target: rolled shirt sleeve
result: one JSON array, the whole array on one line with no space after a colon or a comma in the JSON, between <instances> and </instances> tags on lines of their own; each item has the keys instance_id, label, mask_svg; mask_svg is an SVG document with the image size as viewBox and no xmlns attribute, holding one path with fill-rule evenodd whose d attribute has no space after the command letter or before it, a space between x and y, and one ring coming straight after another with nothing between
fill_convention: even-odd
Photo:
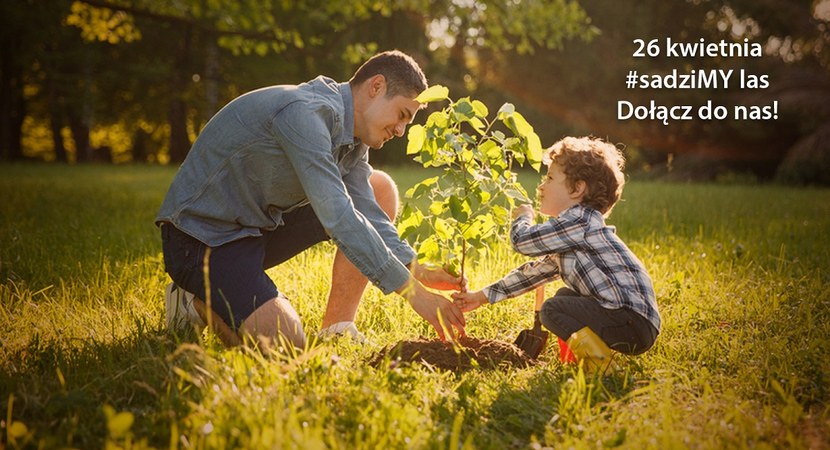
<instances>
[{"instance_id":1,"label":"rolled shirt sleeve","mask_svg":"<svg viewBox=\"0 0 830 450\"><path fill-rule=\"evenodd\" d=\"M537 287L559 279L560 275L559 265L557 259L558 255L552 254L527 263L526 263L510 272L504 277L498 281L484 288L483 292L491 304L506 299L516 297L529 291Z\"/></svg>"}]
</instances>

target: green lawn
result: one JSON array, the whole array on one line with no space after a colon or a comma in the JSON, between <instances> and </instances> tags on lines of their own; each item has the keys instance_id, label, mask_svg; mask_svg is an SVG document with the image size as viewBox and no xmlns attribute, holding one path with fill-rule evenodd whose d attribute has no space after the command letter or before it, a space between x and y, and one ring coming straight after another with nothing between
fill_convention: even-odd
<instances>
[{"instance_id":1,"label":"green lawn","mask_svg":"<svg viewBox=\"0 0 830 450\"><path fill-rule=\"evenodd\" d=\"M196 334L175 335L164 329L162 289L167 282L153 218L174 173L172 168L141 166L0 165L0 402L0 448L100 448L106 446L204 448L598 448L827 448L830 444L830 212L830 190L758 185L668 184L631 181L609 221L647 266L654 280L664 326L655 348L641 357L623 359L624 372L596 380L557 362L555 345L544 352L541 365L525 369L447 373L424 367L371 368L366 362L386 344L435 334L401 298L370 289L362 304L357 323L373 342L365 347L341 341L315 346L298 356L260 354L242 349L226 350ZM320 327L334 246L322 244L269 273L289 296L311 335ZM531 322L532 300L530 295L468 314L468 333L477 337L510 341ZM471 287L478 288L525 260L500 244L490 256L471 265ZM403 189L427 175L417 168L389 169ZM534 186L539 175L527 174L527 187Z\"/></svg>"}]
</instances>

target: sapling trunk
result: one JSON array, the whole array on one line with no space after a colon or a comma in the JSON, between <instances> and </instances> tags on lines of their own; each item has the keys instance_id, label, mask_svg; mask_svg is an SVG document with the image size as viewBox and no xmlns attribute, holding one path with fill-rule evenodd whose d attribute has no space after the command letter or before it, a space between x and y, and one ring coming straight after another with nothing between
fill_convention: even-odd
<instances>
[{"instance_id":1,"label":"sapling trunk","mask_svg":"<svg viewBox=\"0 0 830 450\"><path fill-rule=\"evenodd\" d=\"M466 240L462 239L462 251L460 269L460 276L463 281L465 274L465 265L467 248L467 244Z\"/></svg>"}]
</instances>

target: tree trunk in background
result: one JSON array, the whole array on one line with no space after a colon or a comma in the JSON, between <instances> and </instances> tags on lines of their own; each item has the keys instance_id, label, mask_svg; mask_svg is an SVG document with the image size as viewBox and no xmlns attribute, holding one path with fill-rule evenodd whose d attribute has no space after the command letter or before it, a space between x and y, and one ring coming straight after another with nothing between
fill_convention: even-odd
<instances>
[{"instance_id":1,"label":"tree trunk in background","mask_svg":"<svg viewBox=\"0 0 830 450\"><path fill-rule=\"evenodd\" d=\"M68 162L68 157L63 137L61 133L62 125L59 113L55 111L50 111L50 125L52 133L53 148L55 155L56 161L64 163Z\"/></svg>"},{"instance_id":2,"label":"tree trunk in background","mask_svg":"<svg viewBox=\"0 0 830 450\"><path fill-rule=\"evenodd\" d=\"M206 111L203 111L203 119L202 124L206 123L217 111L219 106L219 79L221 75L221 69L219 59L219 50L218 45L215 39L208 39L205 45L207 46L206 53L204 74Z\"/></svg>"},{"instance_id":3,"label":"tree trunk in background","mask_svg":"<svg viewBox=\"0 0 830 450\"><path fill-rule=\"evenodd\" d=\"M132 140L131 151L132 163L144 163L148 162L148 153L147 149L148 135L145 131L139 128L134 132Z\"/></svg>"},{"instance_id":4,"label":"tree trunk in background","mask_svg":"<svg viewBox=\"0 0 830 450\"><path fill-rule=\"evenodd\" d=\"M63 127L63 116L58 94L55 80L51 76L47 83L48 89L47 98L49 114L50 126L52 134L53 149L56 161L64 163L68 162L68 157L63 137L61 131Z\"/></svg>"},{"instance_id":5,"label":"tree trunk in background","mask_svg":"<svg viewBox=\"0 0 830 450\"><path fill-rule=\"evenodd\" d=\"M25 116L25 104L22 91L23 87L21 69L15 65L15 55L21 44L14 40L4 40L0 54L0 159L7 160L17 160L22 158L22 150L21 141L23 120Z\"/></svg>"},{"instance_id":6,"label":"tree trunk in background","mask_svg":"<svg viewBox=\"0 0 830 450\"><path fill-rule=\"evenodd\" d=\"M182 40L177 49L175 57L173 77L171 85L172 91L172 97L168 112L168 119L170 126L170 163L182 163L191 147L187 131L187 105L183 97L189 77L188 64L191 51L191 31L188 27Z\"/></svg>"},{"instance_id":7,"label":"tree trunk in background","mask_svg":"<svg viewBox=\"0 0 830 450\"><path fill-rule=\"evenodd\" d=\"M184 101L180 99L175 99L171 101L168 118L170 126L170 163L179 163L183 162L189 150L190 144L187 134L187 128L186 106Z\"/></svg>"},{"instance_id":8,"label":"tree trunk in background","mask_svg":"<svg viewBox=\"0 0 830 450\"><path fill-rule=\"evenodd\" d=\"M91 158L90 138L89 136L90 130L89 125L85 123L81 117L76 113L70 111L69 115L70 129L75 142L76 154L76 162L81 163L89 162Z\"/></svg>"}]
</instances>

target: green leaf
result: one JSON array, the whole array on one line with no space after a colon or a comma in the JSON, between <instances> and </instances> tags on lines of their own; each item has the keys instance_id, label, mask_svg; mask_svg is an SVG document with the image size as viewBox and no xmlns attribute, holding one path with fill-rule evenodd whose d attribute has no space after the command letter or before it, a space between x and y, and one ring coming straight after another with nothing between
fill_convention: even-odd
<instances>
[{"instance_id":1,"label":"green leaf","mask_svg":"<svg viewBox=\"0 0 830 450\"><path fill-rule=\"evenodd\" d=\"M503 120L510 116L515 112L515 108L513 104L511 103L504 103L498 112L498 119Z\"/></svg>"},{"instance_id":2,"label":"green leaf","mask_svg":"<svg viewBox=\"0 0 830 450\"><path fill-rule=\"evenodd\" d=\"M520 184L516 184L506 188L504 192L508 197L521 203L531 203L524 188Z\"/></svg>"},{"instance_id":3,"label":"green leaf","mask_svg":"<svg viewBox=\"0 0 830 450\"><path fill-rule=\"evenodd\" d=\"M446 207L446 203L442 201L433 201L430 205L428 210L431 215L436 216L440 216L445 211Z\"/></svg>"},{"instance_id":4,"label":"green leaf","mask_svg":"<svg viewBox=\"0 0 830 450\"><path fill-rule=\"evenodd\" d=\"M455 277L460 277L460 261L454 258L448 261L444 265L444 270L451 275Z\"/></svg>"},{"instance_id":5,"label":"green leaf","mask_svg":"<svg viewBox=\"0 0 830 450\"><path fill-rule=\"evenodd\" d=\"M473 100L472 105L476 115L478 118L485 119L489 114L488 109L485 104L478 100Z\"/></svg>"},{"instance_id":6,"label":"green leaf","mask_svg":"<svg viewBox=\"0 0 830 450\"><path fill-rule=\"evenodd\" d=\"M479 150L487 159L492 161L497 160L502 158L503 154L501 150L497 144L492 140L486 140L479 145Z\"/></svg>"},{"instance_id":7,"label":"green leaf","mask_svg":"<svg viewBox=\"0 0 830 450\"><path fill-rule=\"evenodd\" d=\"M514 147L514 151L512 155L514 159L518 164L523 165L525 161L526 147L522 141L518 141L520 142Z\"/></svg>"},{"instance_id":8,"label":"green leaf","mask_svg":"<svg viewBox=\"0 0 830 450\"><path fill-rule=\"evenodd\" d=\"M268 53L269 49L269 47L267 43L263 42L259 42L255 45L254 49L255 53L260 56L264 56Z\"/></svg>"},{"instance_id":9,"label":"green leaf","mask_svg":"<svg viewBox=\"0 0 830 450\"><path fill-rule=\"evenodd\" d=\"M443 100L448 99L449 93L448 88L444 86L440 85L434 85L429 87L418 95L415 100L420 103L426 103L439 101Z\"/></svg>"},{"instance_id":10,"label":"green leaf","mask_svg":"<svg viewBox=\"0 0 830 450\"><path fill-rule=\"evenodd\" d=\"M476 139L468 134L466 133L462 133L459 137L462 141L466 143L471 145L475 145L476 143Z\"/></svg>"},{"instance_id":11,"label":"green leaf","mask_svg":"<svg viewBox=\"0 0 830 450\"><path fill-rule=\"evenodd\" d=\"M469 122L474 129L480 134L484 134L484 129L485 131L486 125L477 117L473 117Z\"/></svg>"},{"instance_id":12,"label":"green leaf","mask_svg":"<svg viewBox=\"0 0 830 450\"><path fill-rule=\"evenodd\" d=\"M463 237L476 247L484 246L482 241L487 234L491 234L491 228L496 225L489 216L485 215L479 216L464 229Z\"/></svg>"},{"instance_id":13,"label":"green leaf","mask_svg":"<svg viewBox=\"0 0 830 450\"><path fill-rule=\"evenodd\" d=\"M451 215L454 219L460 223L463 223L467 221L469 217L469 207L466 202L457 196L451 196L449 199L449 207Z\"/></svg>"},{"instance_id":14,"label":"green leaf","mask_svg":"<svg viewBox=\"0 0 830 450\"><path fill-rule=\"evenodd\" d=\"M412 235L416 235L424 220L423 213L407 204L403 208L397 228L401 237L405 239Z\"/></svg>"},{"instance_id":15,"label":"green leaf","mask_svg":"<svg viewBox=\"0 0 830 450\"><path fill-rule=\"evenodd\" d=\"M475 114L473 106L469 99L470 98L464 98L457 101L453 106L453 114L456 120L461 121L468 121L473 118L475 118Z\"/></svg>"},{"instance_id":16,"label":"green leaf","mask_svg":"<svg viewBox=\"0 0 830 450\"><path fill-rule=\"evenodd\" d=\"M543 150L539 136L535 132L527 135L528 143L528 147L527 158L529 163L537 172L540 171L543 153Z\"/></svg>"},{"instance_id":17,"label":"green leaf","mask_svg":"<svg viewBox=\"0 0 830 450\"><path fill-rule=\"evenodd\" d=\"M513 158L517 159L518 154L523 153L521 150L522 140L516 137L509 137L504 141L505 151L513 152ZM522 162L524 159L522 156Z\"/></svg>"},{"instance_id":18,"label":"green leaf","mask_svg":"<svg viewBox=\"0 0 830 450\"><path fill-rule=\"evenodd\" d=\"M424 146L424 142L426 138L426 131L422 125L417 124L410 126L408 133L407 137L408 141L407 147L406 154L409 155L417 154Z\"/></svg>"},{"instance_id":19,"label":"green leaf","mask_svg":"<svg viewBox=\"0 0 830 450\"><path fill-rule=\"evenodd\" d=\"M417 184L411 188L406 192L405 197L416 200L421 198L425 194L430 191L433 185L437 184L439 177L435 177L427 178Z\"/></svg>"},{"instance_id":20,"label":"green leaf","mask_svg":"<svg viewBox=\"0 0 830 450\"><path fill-rule=\"evenodd\" d=\"M463 238L468 241L480 241L481 232L481 228L479 222L475 222L467 226L463 233Z\"/></svg>"},{"instance_id":21,"label":"green leaf","mask_svg":"<svg viewBox=\"0 0 830 450\"><path fill-rule=\"evenodd\" d=\"M479 221L477 223L479 229L478 231L480 240L484 240L488 239L495 234L497 228L497 224L491 215L484 215L479 217Z\"/></svg>"},{"instance_id":22,"label":"green leaf","mask_svg":"<svg viewBox=\"0 0 830 450\"><path fill-rule=\"evenodd\" d=\"M448 240L452 238L452 234L453 232L452 228L448 223L448 222L440 218L436 218L434 224L435 235L440 239L444 240Z\"/></svg>"},{"instance_id":23,"label":"green leaf","mask_svg":"<svg viewBox=\"0 0 830 450\"><path fill-rule=\"evenodd\" d=\"M492 197L491 193L486 190L478 190L475 194L478 199L482 204L486 204Z\"/></svg>"},{"instance_id":24,"label":"green leaf","mask_svg":"<svg viewBox=\"0 0 830 450\"><path fill-rule=\"evenodd\" d=\"M447 111L443 110L431 113L426 122L427 128L433 128L432 133L433 136L443 135L445 130L449 125L449 115Z\"/></svg>"},{"instance_id":25,"label":"green leaf","mask_svg":"<svg viewBox=\"0 0 830 450\"><path fill-rule=\"evenodd\" d=\"M521 114L515 111L510 117L507 122L509 122L508 126L520 137L527 137L529 134L534 132L533 128Z\"/></svg>"},{"instance_id":26,"label":"green leaf","mask_svg":"<svg viewBox=\"0 0 830 450\"><path fill-rule=\"evenodd\" d=\"M498 205L494 205L491 209L491 212L496 223L503 225L507 223L508 215L509 213L506 208Z\"/></svg>"},{"instance_id":27,"label":"green leaf","mask_svg":"<svg viewBox=\"0 0 830 450\"><path fill-rule=\"evenodd\" d=\"M430 164L433 160L435 155L430 151L428 149L424 149L420 152L419 157L421 162L424 166L425 167L429 166Z\"/></svg>"},{"instance_id":28,"label":"green leaf","mask_svg":"<svg viewBox=\"0 0 830 450\"><path fill-rule=\"evenodd\" d=\"M419 260L423 259L423 260L436 262L441 260L440 256L441 250L435 236L433 235L424 240L420 245L418 249Z\"/></svg>"}]
</instances>

